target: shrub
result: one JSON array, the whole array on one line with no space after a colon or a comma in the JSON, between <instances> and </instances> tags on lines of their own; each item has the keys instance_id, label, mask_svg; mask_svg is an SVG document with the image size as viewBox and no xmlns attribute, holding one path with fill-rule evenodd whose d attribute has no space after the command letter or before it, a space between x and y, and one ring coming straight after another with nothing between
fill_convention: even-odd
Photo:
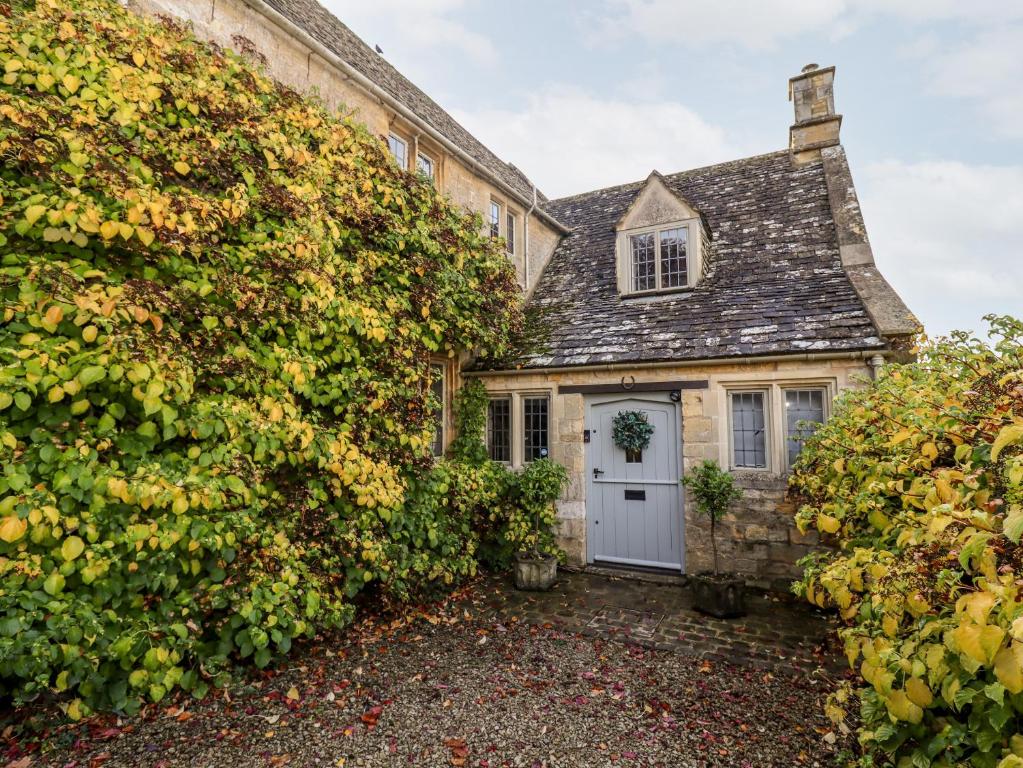
<instances>
[{"instance_id":1,"label":"shrub","mask_svg":"<svg viewBox=\"0 0 1023 768\"><path fill-rule=\"evenodd\" d=\"M473 519L491 488L430 457L431 407L427 377L430 356L469 348L500 356L520 324L514 273L482 226L437 195L429 183L397 169L379 139L263 75L234 55L197 42L175 23L141 20L112 0L51 0L0 9L0 303L0 692L21 701L47 690L66 691L70 717L100 706L129 711L179 685L200 694L241 659L263 667L300 637L350 621L358 592L395 600L475 571L477 540Z\"/></svg>"},{"instance_id":2,"label":"shrub","mask_svg":"<svg viewBox=\"0 0 1023 768\"><path fill-rule=\"evenodd\" d=\"M556 517L556 502L567 481L567 473L564 467L548 458L541 458L530 463L518 477L516 492L513 497L515 504L507 525L507 539L516 552L540 554L562 554L555 543L554 528Z\"/></svg>"},{"instance_id":3,"label":"shrub","mask_svg":"<svg viewBox=\"0 0 1023 768\"><path fill-rule=\"evenodd\" d=\"M713 460L706 460L683 478L682 483L691 491L697 511L709 518L711 529L711 540L715 575L719 573L718 553L716 543L716 526L726 513L730 505L742 498L743 494L742 490L734 485L734 478L730 473L724 470Z\"/></svg>"},{"instance_id":4,"label":"shrub","mask_svg":"<svg viewBox=\"0 0 1023 768\"><path fill-rule=\"evenodd\" d=\"M986 345L961 333L924 347L918 363L887 367L872 386L843 395L831 420L808 441L792 479L793 491L803 500L797 522L833 537L837 549L810 558L797 591L816 605L835 605L848 625L841 631L849 661L859 672L858 682L839 691L828 704L829 714L841 721L848 707L858 705L865 766L891 762L899 766L961 766L1010 768L1023 766L1023 560L1020 546L1023 518L1023 323L1005 318L991 318L993 345Z\"/></svg>"}]
</instances>

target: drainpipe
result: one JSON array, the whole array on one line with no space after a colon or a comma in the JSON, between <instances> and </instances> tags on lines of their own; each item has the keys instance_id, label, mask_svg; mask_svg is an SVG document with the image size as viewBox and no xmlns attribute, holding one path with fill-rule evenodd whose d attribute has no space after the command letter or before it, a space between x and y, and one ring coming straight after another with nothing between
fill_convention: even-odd
<instances>
[{"instance_id":1,"label":"drainpipe","mask_svg":"<svg viewBox=\"0 0 1023 768\"><path fill-rule=\"evenodd\" d=\"M533 213L537 206L537 189L535 185L532 186L532 203L524 218L524 290L527 295L529 294L529 218Z\"/></svg>"},{"instance_id":2,"label":"drainpipe","mask_svg":"<svg viewBox=\"0 0 1023 768\"><path fill-rule=\"evenodd\" d=\"M885 363L885 359L883 355L877 354L868 359L868 364L870 367L872 380L876 380L878 377L881 369Z\"/></svg>"}]
</instances>

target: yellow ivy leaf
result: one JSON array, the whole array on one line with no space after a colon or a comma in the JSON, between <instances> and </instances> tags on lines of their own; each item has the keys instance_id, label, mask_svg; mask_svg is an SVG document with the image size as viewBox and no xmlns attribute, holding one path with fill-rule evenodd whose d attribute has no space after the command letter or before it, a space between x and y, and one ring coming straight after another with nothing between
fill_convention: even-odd
<instances>
[{"instance_id":1,"label":"yellow ivy leaf","mask_svg":"<svg viewBox=\"0 0 1023 768\"><path fill-rule=\"evenodd\" d=\"M991 462L997 461L999 455L1004 448L1009 445L1023 440L1023 424L1014 424L1002 428L992 444L991 455Z\"/></svg>"},{"instance_id":2,"label":"yellow ivy leaf","mask_svg":"<svg viewBox=\"0 0 1023 768\"><path fill-rule=\"evenodd\" d=\"M88 343L92 343L97 338L98 332L97 327L93 325L89 325L84 328L82 332L83 340Z\"/></svg>"},{"instance_id":3,"label":"yellow ivy leaf","mask_svg":"<svg viewBox=\"0 0 1023 768\"><path fill-rule=\"evenodd\" d=\"M174 163L173 167L176 172L181 175L185 175L189 173L190 167L186 162L178 160Z\"/></svg>"},{"instance_id":4,"label":"yellow ivy leaf","mask_svg":"<svg viewBox=\"0 0 1023 768\"><path fill-rule=\"evenodd\" d=\"M72 94L76 92L81 85L81 81L79 77L71 74L67 74L62 79L62 83L67 90Z\"/></svg>"},{"instance_id":5,"label":"yellow ivy leaf","mask_svg":"<svg viewBox=\"0 0 1023 768\"><path fill-rule=\"evenodd\" d=\"M915 724L920 722L922 718L923 712L921 708L910 700L905 691L898 690L892 692L885 700L886 706L891 716L898 720L909 722Z\"/></svg>"},{"instance_id":6,"label":"yellow ivy leaf","mask_svg":"<svg viewBox=\"0 0 1023 768\"><path fill-rule=\"evenodd\" d=\"M288 691L286 695L288 699L295 701L299 700L300 696L298 691L296 687L292 686Z\"/></svg>"},{"instance_id":7,"label":"yellow ivy leaf","mask_svg":"<svg viewBox=\"0 0 1023 768\"><path fill-rule=\"evenodd\" d=\"M982 590L965 595L958 600L956 606L957 612L961 613L965 612L976 624L984 625L996 601L996 596L990 592Z\"/></svg>"},{"instance_id":8,"label":"yellow ivy leaf","mask_svg":"<svg viewBox=\"0 0 1023 768\"><path fill-rule=\"evenodd\" d=\"M77 536L71 536L65 539L61 547L61 554L65 561L72 561L82 554L85 548L84 540Z\"/></svg>"},{"instance_id":9,"label":"yellow ivy leaf","mask_svg":"<svg viewBox=\"0 0 1023 768\"><path fill-rule=\"evenodd\" d=\"M145 63L145 56L140 50L135 50L132 54L132 59L137 67L142 67Z\"/></svg>"},{"instance_id":10,"label":"yellow ivy leaf","mask_svg":"<svg viewBox=\"0 0 1023 768\"><path fill-rule=\"evenodd\" d=\"M912 703L922 708L926 708L932 703L933 697L930 689L924 681L919 678L914 677L906 681L905 687L907 696Z\"/></svg>"},{"instance_id":11,"label":"yellow ivy leaf","mask_svg":"<svg viewBox=\"0 0 1023 768\"><path fill-rule=\"evenodd\" d=\"M108 220L102 223L99 228L99 231L104 240L109 240L113 238L119 233L119 226L117 222Z\"/></svg>"},{"instance_id":12,"label":"yellow ivy leaf","mask_svg":"<svg viewBox=\"0 0 1023 768\"><path fill-rule=\"evenodd\" d=\"M1005 632L1001 627L990 625L980 625L972 623L964 623L951 632L952 640L960 651L981 664L990 665L1004 638Z\"/></svg>"},{"instance_id":13,"label":"yellow ivy leaf","mask_svg":"<svg viewBox=\"0 0 1023 768\"><path fill-rule=\"evenodd\" d=\"M1013 641L1010 645L1000 649L994 657L994 671L997 679L1012 694L1023 692L1023 644Z\"/></svg>"},{"instance_id":14,"label":"yellow ivy leaf","mask_svg":"<svg viewBox=\"0 0 1023 768\"><path fill-rule=\"evenodd\" d=\"M817 520L817 525L819 530L826 533L833 534L838 532L841 526L840 522L837 518L824 514L819 514Z\"/></svg>"},{"instance_id":15,"label":"yellow ivy leaf","mask_svg":"<svg viewBox=\"0 0 1023 768\"><path fill-rule=\"evenodd\" d=\"M67 717L73 721L81 720L83 714L80 699L75 699L68 704L66 711Z\"/></svg>"},{"instance_id":16,"label":"yellow ivy leaf","mask_svg":"<svg viewBox=\"0 0 1023 768\"><path fill-rule=\"evenodd\" d=\"M27 529L27 521L18 517L17 515L7 515L0 523L0 537L4 542L11 543L15 542L23 536Z\"/></svg>"},{"instance_id":17,"label":"yellow ivy leaf","mask_svg":"<svg viewBox=\"0 0 1023 768\"><path fill-rule=\"evenodd\" d=\"M45 206L39 205L33 205L27 207L25 211L25 219L30 226L34 224L47 210Z\"/></svg>"},{"instance_id":18,"label":"yellow ivy leaf","mask_svg":"<svg viewBox=\"0 0 1023 768\"><path fill-rule=\"evenodd\" d=\"M152 230L141 227L135 227L135 233L138 239L147 247L155 240L155 236Z\"/></svg>"},{"instance_id":19,"label":"yellow ivy leaf","mask_svg":"<svg viewBox=\"0 0 1023 768\"><path fill-rule=\"evenodd\" d=\"M54 326L60 323L63 318L63 311L61 307L57 305L52 305L47 311L44 318L46 322Z\"/></svg>"}]
</instances>

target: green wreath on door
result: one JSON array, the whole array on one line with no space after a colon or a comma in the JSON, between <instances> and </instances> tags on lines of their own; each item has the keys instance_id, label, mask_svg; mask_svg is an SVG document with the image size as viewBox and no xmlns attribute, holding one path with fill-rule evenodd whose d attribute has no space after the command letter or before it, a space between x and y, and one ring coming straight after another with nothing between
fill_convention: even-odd
<instances>
[{"instance_id":1,"label":"green wreath on door","mask_svg":"<svg viewBox=\"0 0 1023 768\"><path fill-rule=\"evenodd\" d=\"M649 423L646 413L639 411L621 411L613 418L613 440L616 446L627 452L636 452L645 450L649 446L654 430L653 425Z\"/></svg>"}]
</instances>

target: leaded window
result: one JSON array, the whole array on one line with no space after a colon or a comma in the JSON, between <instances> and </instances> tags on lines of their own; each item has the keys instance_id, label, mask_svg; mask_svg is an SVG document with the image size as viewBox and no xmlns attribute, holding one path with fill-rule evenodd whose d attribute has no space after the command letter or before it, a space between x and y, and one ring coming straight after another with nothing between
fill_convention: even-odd
<instances>
[{"instance_id":1,"label":"leaded window","mask_svg":"<svg viewBox=\"0 0 1023 768\"><path fill-rule=\"evenodd\" d=\"M511 462L511 399L507 397L491 399L488 404L486 431L486 442L489 459L500 462Z\"/></svg>"},{"instance_id":2,"label":"leaded window","mask_svg":"<svg viewBox=\"0 0 1023 768\"><path fill-rule=\"evenodd\" d=\"M512 213L508 212L506 219L506 250L509 255L514 255L515 251L516 216Z\"/></svg>"},{"instance_id":3,"label":"leaded window","mask_svg":"<svg viewBox=\"0 0 1023 768\"><path fill-rule=\"evenodd\" d=\"M489 218L490 234L492 238L498 238L500 235L501 209L501 204L491 200L489 212Z\"/></svg>"},{"instance_id":4,"label":"leaded window","mask_svg":"<svg viewBox=\"0 0 1023 768\"><path fill-rule=\"evenodd\" d=\"M407 142L393 133L388 134L388 146L391 153L398 165L403 169L407 169L408 149Z\"/></svg>"},{"instance_id":5,"label":"leaded window","mask_svg":"<svg viewBox=\"0 0 1023 768\"><path fill-rule=\"evenodd\" d=\"M549 452L549 398L545 396L526 396L522 398L523 420L523 461L529 462L546 457Z\"/></svg>"},{"instance_id":6,"label":"leaded window","mask_svg":"<svg viewBox=\"0 0 1023 768\"><path fill-rule=\"evenodd\" d=\"M434 162L431 157L421 152L417 153L417 170L419 174L432 181L435 175Z\"/></svg>"},{"instance_id":7,"label":"leaded window","mask_svg":"<svg viewBox=\"0 0 1023 768\"><path fill-rule=\"evenodd\" d=\"M642 291L656 289L656 263L654 241L655 233L645 233L629 237L631 246L632 266L632 285L634 291Z\"/></svg>"},{"instance_id":8,"label":"leaded window","mask_svg":"<svg viewBox=\"0 0 1023 768\"><path fill-rule=\"evenodd\" d=\"M786 441L788 464L792 466L802 449L806 440L824 420L825 390L820 388L812 389L785 389L784 394L786 429Z\"/></svg>"},{"instance_id":9,"label":"leaded window","mask_svg":"<svg viewBox=\"0 0 1023 768\"><path fill-rule=\"evenodd\" d=\"M744 468L767 468L765 392L730 392L733 466Z\"/></svg>"},{"instance_id":10,"label":"leaded window","mask_svg":"<svg viewBox=\"0 0 1023 768\"><path fill-rule=\"evenodd\" d=\"M445 397L444 374L444 367L440 365L431 365L430 370L431 376L430 385L433 403L433 417L434 435L432 445L432 452L434 456L442 456L444 449Z\"/></svg>"},{"instance_id":11,"label":"leaded window","mask_svg":"<svg viewBox=\"0 0 1023 768\"><path fill-rule=\"evenodd\" d=\"M688 229L684 227L660 231L658 234L660 247L660 275L662 288L685 287L688 283L687 254L687 241Z\"/></svg>"}]
</instances>

